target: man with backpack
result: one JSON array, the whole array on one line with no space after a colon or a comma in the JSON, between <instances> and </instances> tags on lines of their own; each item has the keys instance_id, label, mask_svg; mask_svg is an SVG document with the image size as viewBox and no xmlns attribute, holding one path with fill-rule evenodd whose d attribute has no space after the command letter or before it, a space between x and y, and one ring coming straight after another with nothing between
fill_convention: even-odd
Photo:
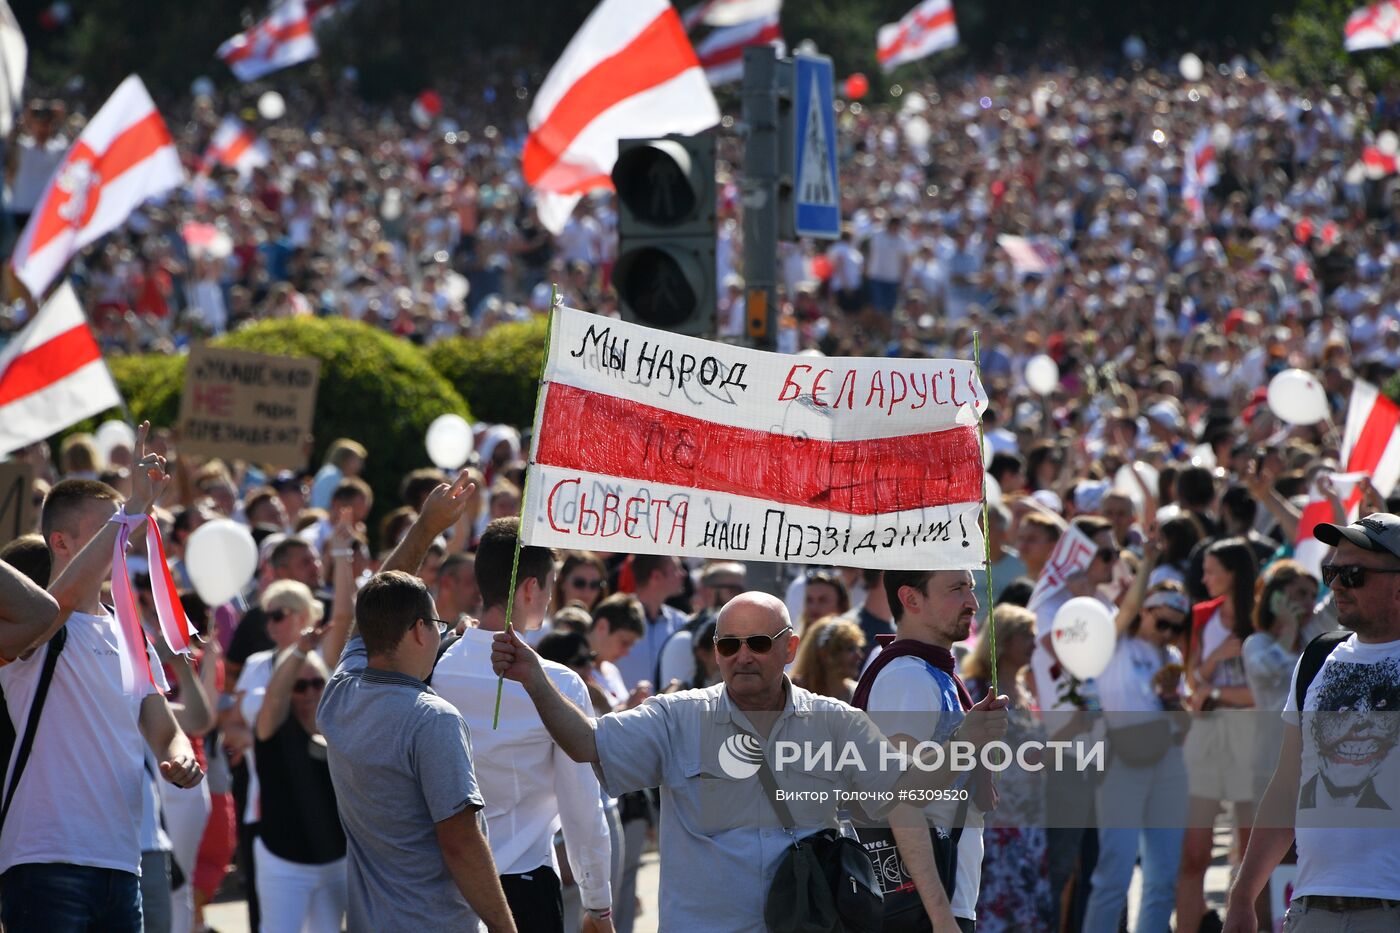
<instances>
[{"instance_id":1,"label":"man with backpack","mask_svg":"<svg viewBox=\"0 0 1400 933\"><path fill-rule=\"evenodd\" d=\"M53 561L49 591L61 609L53 621L0 670L9 715L18 738L6 776L0 820L0 880L3 885L3 923L10 933L91 927L136 933L143 928L140 890L142 790L146 772L142 744L152 747L162 778L181 787L195 786L204 775L163 694L159 662L143 643L152 672L136 671L134 689L126 687L116 618L100 601L122 518L144 518L168 482L162 458L144 454L144 425L133 475L133 495L124 503L113 488L92 480L66 480L54 486L45 500L40 524Z\"/></svg>"},{"instance_id":2,"label":"man with backpack","mask_svg":"<svg viewBox=\"0 0 1400 933\"><path fill-rule=\"evenodd\" d=\"M1301 656L1284 710L1285 732L1278 764L1261 804L1245 858L1231 892L1225 930L1229 933L1253 933L1258 928L1253 903L1295 839L1299 858L1286 927L1293 932L1400 929L1400 827L1393 813L1400 800L1384 798L1400 774L1396 712L1400 707L1400 516L1376 512L1348 525L1319 524L1313 536L1336 549L1323 567L1323 581L1332 588L1342 631L1315 638Z\"/></svg>"}]
</instances>

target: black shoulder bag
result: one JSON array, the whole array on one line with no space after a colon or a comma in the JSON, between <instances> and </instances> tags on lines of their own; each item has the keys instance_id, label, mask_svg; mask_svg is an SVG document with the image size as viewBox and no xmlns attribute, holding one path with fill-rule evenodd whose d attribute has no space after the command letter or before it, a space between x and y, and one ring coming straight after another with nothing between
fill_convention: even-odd
<instances>
[{"instance_id":1,"label":"black shoulder bag","mask_svg":"<svg viewBox=\"0 0 1400 933\"><path fill-rule=\"evenodd\" d=\"M3 827L15 795L19 781L31 753L37 729L55 671L57 662L66 642L67 631L66 626L58 629L45 646L46 653L23 734L18 737L13 770L0 812L0 833Z\"/></svg>"},{"instance_id":2,"label":"black shoulder bag","mask_svg":"<svg viewBox=\"0 0 1400 933\"><path fill-rule=\"evenodd\" d=\"M798 840L794 834L795 822L789 809L778 797L776 781L765 760L761 760L758 773L765 792L784 828L793 839L792 846L777 869L766 899L764 918L769 933L881 933L883 912L882 896L870 861L859 842L829 828Z\"/></svg>"},{"instance_id":3,"label":"black shoulder bag","mask_svg":"<svg viewBox=\"0 0 1400 933\"><path fill-rule=\"evenodd\" d=\"M1353 634L1350 630L1340 629L1320 634L1309 643L1304 650L1299 663L1295 697L1296 708L1301 713L1304 709L1307 691L1333 650Z\"/></svg>"}]
</instances>

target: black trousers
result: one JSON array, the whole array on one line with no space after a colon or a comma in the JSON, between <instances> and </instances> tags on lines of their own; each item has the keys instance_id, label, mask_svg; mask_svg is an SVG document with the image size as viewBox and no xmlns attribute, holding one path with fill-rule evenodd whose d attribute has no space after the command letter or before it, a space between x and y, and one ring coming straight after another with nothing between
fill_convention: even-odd
<instances>
[{"instance_id":1,"label":"black trousers","mask_svg":"<svg viewBox=\"0 0 1400 933\"><path fill-rule=\"evenodd\" d=\"M544 866L527 873L501 875L500 880L519 933L563 933L563 909L561 885L559 878L549 866Z\"/></svg>"}]
</instances>

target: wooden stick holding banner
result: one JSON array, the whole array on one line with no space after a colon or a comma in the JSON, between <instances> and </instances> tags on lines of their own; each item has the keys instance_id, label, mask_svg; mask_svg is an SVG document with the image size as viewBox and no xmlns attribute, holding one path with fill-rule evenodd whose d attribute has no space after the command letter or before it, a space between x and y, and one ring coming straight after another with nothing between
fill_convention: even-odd
<instances>
[{"instance_id":1,"label":"wooden stick holding banner","mask_svg":"<svg viewBox=\"0 0 1400 933\"><path fill-rule=\"evenodd\" d=\"M989 528L990 528L989 509L984 464L984 474L982 486L982 520L984 540L984 561L986 581L987 610L986 621L988 629L990 660L991 696L998 696L998 658L996 646L993 599L994 590ZM973 330L973 352L974 362L979 382L982 376L980 349L980 331ZM986 443L984 421L978 417L978 435L981 454L985 457Z\"/></svg>"},{"instance_id":2,"label":"wooden stick holding banner","mask_svg":"<svg viewBox=\"0 0 1400 933\"><path fill-rule=\"evenodd\" d=\"M513 623L513 607L517 584L518 571L526 525L526 509L530 480L530 472L527 468L521 498L521 507L516 544L513 556L506 611L505 632L511 632ZM551 289L551 301L547 328L544 359L548 360L552 335L555 308L562 304L558 286L554 282ZM544 401L544 379L542 374L532 437L530 462L533 462L533 450L537 445L540 420ZM499 675L493 717L493 730L498 729L500 707L502 702L504 677Z\"/></svg>"}]
</instances>

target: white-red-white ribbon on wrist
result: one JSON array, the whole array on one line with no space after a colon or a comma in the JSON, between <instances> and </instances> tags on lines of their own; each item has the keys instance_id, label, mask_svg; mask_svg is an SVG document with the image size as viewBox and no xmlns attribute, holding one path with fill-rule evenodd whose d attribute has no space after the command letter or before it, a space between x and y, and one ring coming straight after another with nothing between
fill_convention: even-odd
<instances>
[{"instance_id":1,"label":"white-red-white ribbon on wrist","mask_svg":"<svg viewBox=\"0 0 1400 933\"><path fill-rule=\"evenodd\" d=\"M189 625L170 573L157 522L147 514L129 515L122 509L109 520L121 526L114 545L112 578L111 582L124 690L127 694L144 696L159 689L150 665L146 639L127 567L127 547L131 532L146 525L148 529L147 550L152 592L162 635L172 652L188 655L190 651Z\"/></svg>"}]
</instances>

